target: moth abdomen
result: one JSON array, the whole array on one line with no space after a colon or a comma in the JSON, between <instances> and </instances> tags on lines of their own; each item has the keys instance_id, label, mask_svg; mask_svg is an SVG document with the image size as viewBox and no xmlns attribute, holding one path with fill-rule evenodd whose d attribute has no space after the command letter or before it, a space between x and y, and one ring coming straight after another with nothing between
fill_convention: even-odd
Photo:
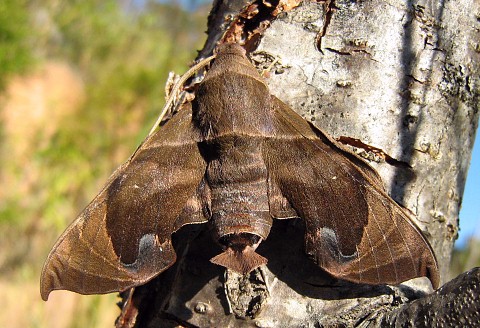
<instances>
[{"instance_id":1,"label":"moth abdomen","mask_svg":"<svg viewBox=\"0 0 480 328\"><path fill-rule=\"evenodd\" d=\"M255 250L263 239L260 236L249 233L235 233L227 235L220 237L218 242L223 245L225 249L224 252L216 256L210 260L212 263L223 266L234 271L244 275L250 272L256 268L267 263L267 259L256 253Z\"/></svg>"},{"instance_id":2,"label":"moth abdomen","mask_svg":"<svg viewBox=\"0 0 480 328\"><path fill-rule=\"evenodd\" d=\"M261 241L261 237L257 235L249 233L235 233L220 237L218 241L221 245L227 248L229 247L235 250L241 250L247 246L252 246L256 245Z\"/></svg>"}]
</instances>

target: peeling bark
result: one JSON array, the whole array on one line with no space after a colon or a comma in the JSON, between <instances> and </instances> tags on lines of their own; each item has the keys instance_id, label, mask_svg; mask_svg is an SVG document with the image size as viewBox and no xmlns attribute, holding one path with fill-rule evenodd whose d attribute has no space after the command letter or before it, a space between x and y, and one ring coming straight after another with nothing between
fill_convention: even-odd
<instances>
[{"instance_id":1,"label":"peeling bark","mask_svg":"<svg viewBox=\"0 0 480 328\"><path fill-rule=\"evenodd\" d=\"M209 21L209 39L198 57L206 57L211 53L216 42L228 35L246 40L248 48L256 50L250 55L259 68L270 71L268 82L271 92L321 129L349 143L379 171L392 198L417 214L417 223L432 244L439 262L443 279L447 276L451 253L458 229L458 214L479 116L480 90L480 2L472 0L431 2L427 1L334 0L314 2L289 2L288 10L273 11L268 24L247 25L244 18L236 21L245 6L253 6L255 1L226 1L215 1ZM454 319L462 320L460 310L467 305L470 323L478 322L478 303L469 298L478 299L479 270L463 275L433 294L427 280L418 279L396 286L377 286L359 285L333 279L307 259L303 251L303 228L301 220L276 221L268 238L258 249L270 260L266 268L254 271L248 278L225 274L224 270L209 263L209 259L219 251L205 226L189 226L174 234L178 259L175 265L149 284L137 288L129 305L139 309L136 327L374 327L451 325ZM228 28L234 21L237 25L234 30Z\"/></svg>"}]
</instances>

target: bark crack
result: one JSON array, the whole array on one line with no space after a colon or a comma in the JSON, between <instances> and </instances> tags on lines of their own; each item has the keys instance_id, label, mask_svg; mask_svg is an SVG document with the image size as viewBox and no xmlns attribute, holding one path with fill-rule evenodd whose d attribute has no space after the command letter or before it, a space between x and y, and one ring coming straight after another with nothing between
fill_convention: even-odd
<instances>
[{"instance_id":1,"label":"bark crack","mask_svg":"<svg viewBox=\"0 0 480 328\"><path fill-rule=\"evenodd\" d=\"M315 41L316 46L317 50L323 54L322 47L322 41L330 24L331 20L333 16L333 12L338 9L339 9L336 5L334 0L326 0L323 4L325 16L324 22L322 28L322 29L318 34Z\"/></svg>"},{"instance_id":2,"label":"bark crack","mask_svg":"<svg viewBox=\"0 0 480 328\"><path fill-rule=\"evenodd\" d=\"M340 50L336 49L328 47L327 46L326 50L333 52L337 54L344 55L353 55L357 53L363 53L368 55L371 56L371 53L364 49L358 49Z\"/></svg>"},{"instance_id":3,"label":"bark crack","mask_svg":"<svg viewBox=\"0 0 480 328\"><path fill-rule=\"evenodd\" d=\"M362 142L360 139L344 136L340 136L337 140L343 144L352 146L357 148L362 149L368 154L372 154L374 157L378 157L378 159L382 159L388 164L400 168L409 169L413 169L409 163L399 160L398 160L391 156L383 150L379 148L370 145ZM378 162L380 160L377 160L366 157L367 158Z\"/></svg>"}]
</instances>

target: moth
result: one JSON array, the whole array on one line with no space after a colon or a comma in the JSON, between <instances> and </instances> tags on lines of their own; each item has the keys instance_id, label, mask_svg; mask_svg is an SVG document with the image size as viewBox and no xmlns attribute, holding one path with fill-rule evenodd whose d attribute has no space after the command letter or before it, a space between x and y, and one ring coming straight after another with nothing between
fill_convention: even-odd
<instances>
[{"instance_id":1,"label":"moth","mask_svg":"<svg viewBox=\"0 0 480 328\"><path fill-rule=\"evenodd\" d=\"M360 158L345 149L329 136L309 123L269 92L264 80L247 58L244 50L239 44L224 44L219 47L216 58L205 79L198 85L193 102L180 110L155 133L147 137L131 158L114 172L103 189L59 238L47 258L41 277L41 296L46 301L51 290L64 289L83 294L97 294L121 291L146 283L172 265L177 260L170 236L186 224L208 223L223 250L210 261L244 275L268 261L255 251L259 243L267 238L274 219L302 218L305 222L305 251L318 265L333 276L354 282L372 284L396 284L415 277L427 276L436 289L439 282L439 272L432 248L404 209L388 196L376 171Z\"/></svg>"}]
</instances>

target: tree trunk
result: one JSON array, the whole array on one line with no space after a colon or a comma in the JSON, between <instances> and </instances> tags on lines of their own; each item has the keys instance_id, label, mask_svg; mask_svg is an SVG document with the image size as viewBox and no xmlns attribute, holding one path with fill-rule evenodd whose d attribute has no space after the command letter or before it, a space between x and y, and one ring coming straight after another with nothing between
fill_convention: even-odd
<instances>
[{"instance_id":1,"label":"tree trunk","mask_svg":"<svg viewBox=\"0 0 480 328\"><path fill-rule=\"evenodd\" d=\"M215 1L209 20L209 38L199 57L210 55L216 42L234 34L246 36L247 46L255 51L250 55L258 67L269 68L268 84L272 93L324 131L349 144L379 172L391 197L416 214L416 222L431 243L439 262L442 279L447 277L451 253L458 229L458 215L479 116L480 84L480 2L473 0L431 2L427 1L329 0L322 2L273 1L270 7L259 1L226 1ZM262 243L262 254L270 260L267 267L255 271L248 277L236 276L208 263L218 251L205 226L188 226L175 234L178 258L176 265L145 286L137 288L124 313L134 309L137 326L160 327L301 327L346 326L381 327L409 322L408 318L417 317L429 305L408 302L432 291L427 279L419 279L396 286L366 286L334 280L308 260L303 252L302 220L285 220L275 223L267 240ZM479 279L478 272L464 279ZM478 296L479 290L472 287L473 293Z\"/></svg>"}]
</instances>

